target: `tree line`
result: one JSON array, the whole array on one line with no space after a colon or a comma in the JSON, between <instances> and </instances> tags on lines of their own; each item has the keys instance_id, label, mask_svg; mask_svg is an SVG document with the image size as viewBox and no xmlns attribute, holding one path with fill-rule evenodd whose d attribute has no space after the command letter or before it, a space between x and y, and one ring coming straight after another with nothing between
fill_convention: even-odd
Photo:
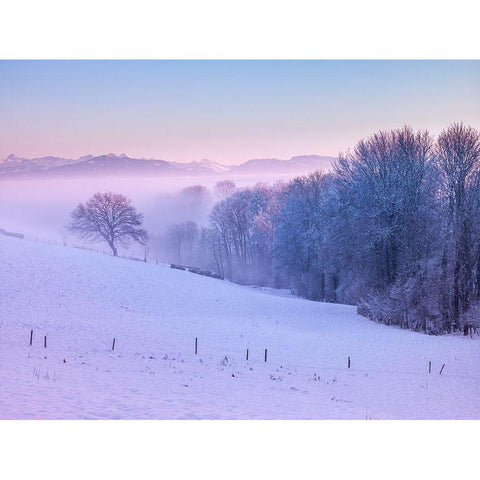
<instances>
[{"instance_id":1,"label":"tree line","mask_svg":"<svg viewBox=\"0 0 480 480\"><path fill-rule=\"evenodd\" d=\"M218 182L215 188L217 200L211 211L208 225L199 226L193 220L172 225L162 240L173 261L213 271L234 282L291 289L295 294L314 300L358 305L358 312L378 322L434 334L461 331L466 334L480 325L480 132L463 124L453 124L441 132L436 140L428 131L415 131L407 126L397 130L378 132L358 142L352 151L340 155L329 174L318 172L296 178L287 183L259 184L249 188L238 188L230 181Z\"/></svg>"},{"instance_id":2,"label":"tree line","mask_svg":"<svg viewBox=\"0 0 480 480\"><path fill-rule=\"evenodd\" d=\"M171 227L185 229L183 262L198 262L204 268L211 268L231 281L291 289L296 294L313 300L357 304L360 313L378 322L435 334L462 330L466 335L470 327L480 327L480 133L464 124L454 124L442 131L436 140L426 131L415 131L409 127L376 133L358 142L352 150L338 159L331 174L315 173L271 186L263 184L241 189L233 188L214 205L209 226L201 228L194 224ZM173 236L169 238L173 245L180 245Z\"/></svg>"}]
</instances>

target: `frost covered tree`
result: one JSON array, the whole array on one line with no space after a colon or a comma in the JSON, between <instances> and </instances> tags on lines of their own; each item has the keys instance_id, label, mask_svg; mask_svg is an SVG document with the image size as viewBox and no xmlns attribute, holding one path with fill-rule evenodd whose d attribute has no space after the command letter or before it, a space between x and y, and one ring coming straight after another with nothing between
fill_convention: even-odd
<instances>
[{"instance_id":1,"label":"frost covered tree","mask_svg":"<svg viewBox=\"0 0 480 480\"><path fill-rule=\"evenodd\" d=\"M127 247L132 241L145 246L149 235L142 227L143 215L137 212L130 199L121 194L109 192L99 193L93 195L85 204L81 203L72 211L69 229L83 239L93 242L106 241L110 247L114 256L117 256L117 244Z\"/></svg>"},{"instance_id":2,"label":"frost covered tree","mask_svg":"<svg viewBox=\"0 0 480 480\"><path fill-rule=\"evenodd\" d=\"M204 185L192 185L194 186L187 187L181 190L175 197L175 202L177 203L178 213L186 220L190 220L203 221L207 220L208 213L212 205L212 199L209 191Z\"/></svg>"},{"instance_id":3,"label":"frost covered tree","mask_svg":"<svg viewBox=\"0 0 480 480\"><path fill-rule=\"evenodd\" d=\"M351 226L362 240L362 245L367 250L367 262L373 270L372 274L378 285L390 285L394 283L401 269L406 268L418 259L419 244L422 240L422 207L429 194L428 188L432 184L428 181L430 156L433 141L427 132L413 132L408 126L400 130L377 133L357 144L353 153L341 158L336 167L336 172L351 211L350 216ZM368 260L374 258L374 263Z\"/></svg>"},{"instance_id":4,"label":"frost covered tree","mask_svg":"<svg viewBox=\"0 0 480 480\"><path fill-rule=\"evenodd\" d=\"M247 265L250 261L249 236L249 223L248 212L252 196L249 189L245 189L234 193L225 199L216 204L211 213L210 218L212 227L217 233L220 249L220 253L225 264L224 269L227 278L233 278L244 281Z\"/></svg>"},{"instance_id":5,"label":"frost covered tree","mask_svg":"<svg viewBox=\"0 0 480 480\"><path fill-rule=\"evenodd\" d=\"M408 126L395 130L377 132L357 143L351 152L340 157L332 173L325 175L318 172L294 179L280 188L263 185L225 193L212 210L209 240L217 270L231 280L291 288L299 294L315 300L358 304L360 313L376 321L434 334L477 328L480 299L480 132L462 124L453 124L441 133L437 141L426 131L415 131Z\"/></svg>"},{"instance_id":6,"label":"frost covered tree","mask_svg":"<svg viewBox=\"0 0 480 480\"><path fill-rule=\"evenodd\" d=\"M192 263L194 254L195 245L199 235L199 229L196 223L192 221L186 221L177 224L171 225L167 232L167 243L170 250L174 257L176 262L183 262Z\"/></svg>"},{"instance_id":7,"label":"frost covered tree","mask_svg":"<svg viewBox=\"0 0 480 480\"><path fill-rule=\"evenodd\" d=\"M437 165L441 174L443 193L446 199L446 237L443 263L445 284L453 289L445 291L446 314L449 318L451 331L458 330L460 326L460 319L469 309L472 303L474 295L475 281L480 281L480 258L479 237L475 238L475 225L478 214L479 184L478 179L480 172L480 132L468 126L456 123L450 126L440 134L437 142L436 155ZM474 273L474 266L477 262L477 277ZM463 332L468 335L468 328Z\"/></svg>"},{"instance_id":8,"label":"frost covered tree","mask_svg":"<svg viewBox=\"0 0 480 480\"><path fill-rule=\"evenodd\" d=\"M243 283L248 282L258 283L262 285L270 284L272 280L272 260L273 232L274 228L273 219L277 207L276 199L279 186L271 187L264 184L258 184L253 187L235 191L215 205L210 216L214 256L222 275Z\"/></svg>"},{"instance_id":9,"label":"frost covered tree","mask_svg":"<svg viewBox=\"0 0 480 480\"><path fill-rule=\"evenodd\" d=\"M231 194L232 194L236 187L235 183L232 181L227 179L227 180L220 181L215 184L214 190L215 194L220 200L224 200L226 198Z\"/></svg>"},{"instance_id":10,"label":"frost covered tree","mask_svg":"<svg viewBox=\"0 0 480 480\"><path fill-rule=\"evenodd\" d=\"M438 245L437 176L432 162L433 138L425 131L414 132L409 126L396 130L376 133L356 145L352 153L340 158L335 168L341 206L344 210L337 220L342 226L338 232L349 232L339 236L336 243L346 253L341 253L343 269L349 270L349 282L353 286L351 290L354 300L361 303L363 312L377 321L396 324L402 327L427 330L429 323L438 321L439 313L436 308L436 300L428 303L433 307L425 311L426 302L426 288L435 276L438 265L432 265L432 260L437 258Z\"/></svg>"},{"instance_id":11,"label":"frost covered tree","mask_svg":"<svg viewBox=\"0 0 480 480\"><path fill-rule=\"evenodd\" d=\"M288 286L301 295L316 300L327 300L335 301L335 293L337 278L334 271L334 257L331 253L328 242L329 234L327 205L331 184L331 177L318 172L303 177L299 177L291 181L284 191L283 196L282 208L276 217L274 240L274 265L276 270L284 273L288 280Z\"/></svg>"}]
</instances>

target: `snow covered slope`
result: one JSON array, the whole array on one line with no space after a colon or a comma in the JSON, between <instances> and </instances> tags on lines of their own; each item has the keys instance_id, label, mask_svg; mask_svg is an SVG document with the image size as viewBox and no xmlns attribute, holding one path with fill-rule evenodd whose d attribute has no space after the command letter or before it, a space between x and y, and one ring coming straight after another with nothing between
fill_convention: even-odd
<instances>
[{"instance_id":1,"label":"snow covered slope","mask_svg":"<svg viewBox=\"0 0 480 480\"><path fill-rule=\"evenodd\" d=\"M480 340L454 336L433 337L376 324L356 315L354 307L312 302L279 292L249 288L157 265L113 257L82 250L32 242L0 235L0 419L405 419L480 419ZM33 345L29 346L30 330L34 330ZM427 362L432 361L432 371L429 375ZM197 336L198 354L193 353ZM351 358L351 368L347 369L347 357ZM264 362L264 348L269 355ZM112 352L113 337L117 341Z\"/></svg>"}]
</instances>

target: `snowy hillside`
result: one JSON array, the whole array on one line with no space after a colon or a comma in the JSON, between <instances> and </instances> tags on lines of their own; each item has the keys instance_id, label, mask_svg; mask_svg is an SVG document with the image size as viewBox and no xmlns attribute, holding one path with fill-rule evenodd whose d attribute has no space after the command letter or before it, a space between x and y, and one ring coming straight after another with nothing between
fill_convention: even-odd
<instances>
[{"instance_id":1,"label":"snowy hillside","mask_svg":"<svg viewBox=\"0 0 480 480\"><path fill-rule=\"evenodd\" d=\"M0 235L0 419L381 419L480 419L480 337L444 336L434 337L376 324L356 315L354 307L312 302L280 292L245 287L157 265L113 257L73 248L43 244ZM193 351L198 337L198 355ZM33 329L33 346L28 344Z\"/></svg>"}]
</instances>

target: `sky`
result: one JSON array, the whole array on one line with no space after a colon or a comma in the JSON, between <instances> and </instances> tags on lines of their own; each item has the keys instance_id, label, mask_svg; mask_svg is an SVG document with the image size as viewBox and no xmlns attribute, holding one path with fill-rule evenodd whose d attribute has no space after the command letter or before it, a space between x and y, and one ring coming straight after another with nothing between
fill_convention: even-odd
<instances>
[{"instance_id":1,"label":"sky","mask_svg":"<svg viewBox=\"0 0 480 480\"><path fill-rule=\"evenodd\" d=\"M238 164L253 158L289 158L296 155L337 155L353 147L357 141L376 131L411 125L414 129L427 129L435 135L450 124L460 121L480 129L480 61L243 61L239 60L225 61L124 61L4 61L0 62L0 160L10 154L29 158L50 155L73 158L88 154L123 153L136 158L155 158L179 162L197 161L205 158L225 164Z\"/></svg>"}]
</instances>

